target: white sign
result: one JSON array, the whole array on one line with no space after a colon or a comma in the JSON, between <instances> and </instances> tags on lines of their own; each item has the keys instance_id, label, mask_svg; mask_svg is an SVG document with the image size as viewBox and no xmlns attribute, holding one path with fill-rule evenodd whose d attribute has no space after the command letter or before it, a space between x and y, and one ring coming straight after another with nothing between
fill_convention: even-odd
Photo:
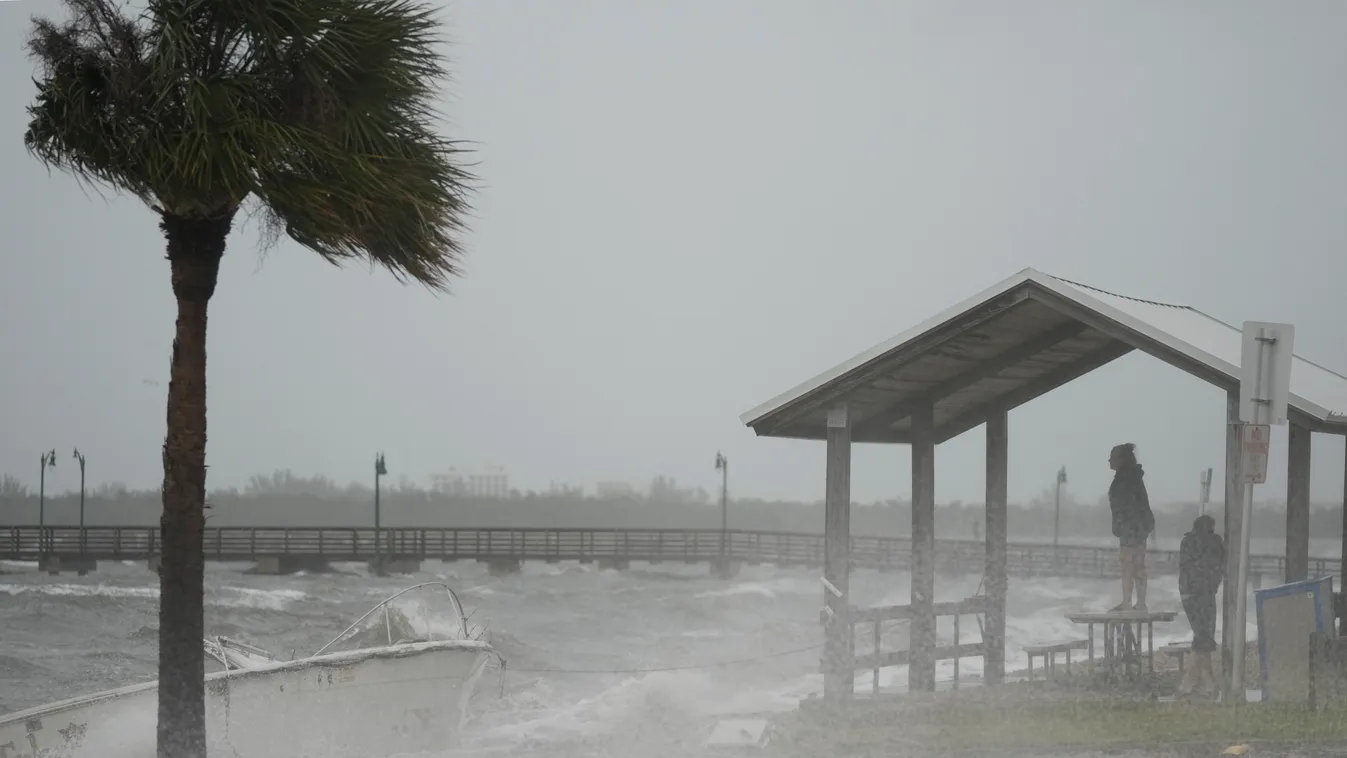
<instances>
[{"instance_id":1,"label":"white sign","mask_svg":"<svg viewBox=\"0 0 1347 758\"><path fill-rule=\"evenodd\" d=\"M828 591L836 597L840 598L844 597L842 591L833 584L825 577L820 577L821 582Z\"/></svg>"},{"instance_id":2,"label":"white sign","mask_svg":"<svg viewBox=\"0 0 1347 758\"><path fill-rule=\"evenodd\" d=\"M1240 420L1246 423L1267 423L1280 425L1286 424L1293 352L1294 326L1290 324L1246 321L1243 326L1240 385Z\"/></svg>"},{"instance_id":3,"label":"white sign","mask_svg":"<svg viewBox=\"0 0 1347 758\"><path fill-rule=\"evenodd\" d=\"M831 429L836 428L843 429L847 427L848 423L848 406L845 404L840 404L834 408L829 410L827 414L827 427Z\"/></svg>"},{"instance_id":4,"label":"white sign","mask_svg":"<svg viewBox=\"0 0 1347 758\"><path fill-rule=\"evenodd\" d=\"M1245 483L1260 484L1265 483L1266 479L1270 441L1270 424L1246 424L1241 427L1240 444L1240 480Z\"/></svg>"}]
</instances>

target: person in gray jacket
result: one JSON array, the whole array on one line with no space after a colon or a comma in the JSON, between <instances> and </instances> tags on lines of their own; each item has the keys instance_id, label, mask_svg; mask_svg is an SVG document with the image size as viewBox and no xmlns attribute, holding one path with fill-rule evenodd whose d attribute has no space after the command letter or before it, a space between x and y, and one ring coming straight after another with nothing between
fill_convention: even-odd
<instances>
[{"instance_id":1,"label":"person in gray jacket","mask_svg":"<svg viewBox=\"0 0 1347 758\"><path fill-rule=\"evenodd\" d=\"M1112 611L1146 610L1147 578L1145 564L1147 538L1154 529L1155 523L1143 478L1145 473L1135 456L1135 445L1130 442L1112 447L1109 460L1110 467L1115 473L1108 495L1112 519L1112 532L1121 541L1119 554L1122 574L1122 601ZM1134 606L1133 601L1134 588L1136 601Z\"/></svg>"},{"instance_id":2,"label":"person in gray jacket","mask_svg":"<svg viewBox=\"0 0 1347 758\"><path fill-rule=\"evenodd\" d=\"M1216 650L1217 593L1224 577L1226 552L1223 538L1215 532L1215 519L1210 516L1201 514L1194 522L1192 529L1182 538L1179 560L1179 589L1183 608L1193 631L1191 662L1179 687L1180 695L1190 695L1198 685L1213 691L1217 686L1212 668L1211 654Z\"/></svg>"}]
</instances>

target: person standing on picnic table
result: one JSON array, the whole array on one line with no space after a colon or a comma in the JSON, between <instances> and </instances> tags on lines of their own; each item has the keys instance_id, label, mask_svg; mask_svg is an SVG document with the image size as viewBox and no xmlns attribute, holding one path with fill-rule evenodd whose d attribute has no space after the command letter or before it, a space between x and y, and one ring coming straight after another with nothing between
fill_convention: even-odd
<instances>
[{"instance_id":1,"label":"person standing on picnic table","mask_svg":"<svg viewBox=\"0 0 1347 758\"><path fill-rule=\"evenodd\" d=\"M1154 517L1143 480L1144 472L1135 455L1135 445L1130 442L1112 447L1109 459L1110 468L1115 472L1108 494L1112 519L1112 532L1120 541L1119 553L1122 577L1122 602L1111 611L1146 610L1147 580L1145 562L1147 540L1155 525ZM1132 604L1134 589L1136 603Z\"/></svg>"},{"instance_id":2,"label":"person standing on picnic table","mask_svg":"<svg viewBox=\"0 0 1347 758\"><path fill-rule=\"evenodd\" d=\"M1192 529L1182 538L1179 560L1179 588L1183 608L1193 631L1192 661L1179 688L1180 695L1190 695L1197 685L1210 691L1217 688L1210 657L1217 648L1215 637L1217 612L1216 595L1224 575L1226 551L1222 537L1215 532L1215 519L1208 515L1201 515L1194 521Z\"/></svg>"}]
</instances>

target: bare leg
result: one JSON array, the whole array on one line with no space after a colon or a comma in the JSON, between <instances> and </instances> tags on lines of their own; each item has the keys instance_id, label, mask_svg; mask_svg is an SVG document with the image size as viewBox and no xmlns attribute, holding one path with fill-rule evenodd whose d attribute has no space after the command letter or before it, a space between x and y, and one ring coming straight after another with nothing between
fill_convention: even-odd
<instances>
[{"instance_id":1,"label":"bare leg","mask_svg":"<svg viewBox=\"0 0 1347 758\"><path fill-rule=\"evenodd\" d=\"M1197 672L1194 684L1197 690L1212 694L1218 691L1218 687L1212 667L1211 653L1203 652L1199 653L1195 652L1193 656L1194 661L1192 669Z\"/></svg>"},{"instance_id":2,"label":"bare leg","mask_svg":"<svg viewBox=\"0 0 1347 758\"><path fill-rule=\"evenodd\" d=\"M1146 554L1144 546L1133 548L1133 578L1135 586L1136 601L1135 608L1142 611L1146 610L1147 578L1145 563Z\"/></svg>"},{"instance_id":3,"label":"bare leg","mask_svg":"<svg viewBox=\"0 0 1347 758\"><path fill-rule=\"evenodd\" d=\"M1131 608L1134 583L1133 578L1132 560L1129 547L1119 547L1119 558L1121 573L1122 600L1115 610L1126 610Z\"/></svg>"},{"instance_id":4,"label":"bare leg","mask_svg":"<svg viewBox=\"0 0 1347 758\"><path fill-rule=\"evenodd\" d=\"M1190 659L1185 669L1177 691L1180 696L1190 696L1194 689L1195 682L1200 681L1199 660L1202 654L1194 652L1189 657Z\"/></svg>"}]
</instances>

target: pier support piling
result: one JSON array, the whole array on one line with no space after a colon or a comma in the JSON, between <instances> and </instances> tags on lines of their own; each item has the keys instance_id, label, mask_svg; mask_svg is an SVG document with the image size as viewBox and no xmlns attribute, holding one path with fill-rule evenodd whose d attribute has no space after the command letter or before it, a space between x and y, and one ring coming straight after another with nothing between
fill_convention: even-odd
<instances>
[{"instance_id":1,"label":"pier support piling","mask_svg":"<svg viewBox=\"0 0 1347 758\"><path fill-rule=\"evenodd\" d=\"M487 565L489 575L494 576L504 576L521 573L522 568L522 561L518 559L508 558L491 558L484 561Z\"/></svg>"},{"instance_id":2,"label":"pier support piling","mask_svg":"<svg viewBox=\"0 0 1347 758\"><path fill-rule=\"evenodd\" d=\"M415 574L421 570L421 559L392 556L381 556L366 565L370 574L381 576Z\"/></svg>"},{"instance_id":3,"label":"pier support piling","mask_svg":"<svg viewBox=\"0 0 1347 758\"><path fill-rule=\"evenodd\" d=\"M84 576L91 572L96 570L97 566L96 560L78 555L49 554L40 558L38 562L39 570L53 576L63 573L75 572L80 576Z\"/></svg>"},{"instance_id":4,"label":"pier support piling","mask_svg":"<svg viewBox=\"0 0 1347 758\"><path fill-rule=\"evenodd\" d=\"M711 571L712 575L720 579L725 580L732 579L738 576L742 567L742 562L734 559L729 559L715 558L711 563Z\"/></svg>"},{"instance_id":5,"label":"pier support piling","mask_svg":"<svg viewBox=\"0 0 1347 758\"><path fill-rule=\"evenodd\" d=\"M311 556L281 556L259 556L254 567L246 571L246 573L260 575L288 575L301 572L316 573L327 573L332 571L330 564L323 558Z\"/></svg>"}]
</instances>

